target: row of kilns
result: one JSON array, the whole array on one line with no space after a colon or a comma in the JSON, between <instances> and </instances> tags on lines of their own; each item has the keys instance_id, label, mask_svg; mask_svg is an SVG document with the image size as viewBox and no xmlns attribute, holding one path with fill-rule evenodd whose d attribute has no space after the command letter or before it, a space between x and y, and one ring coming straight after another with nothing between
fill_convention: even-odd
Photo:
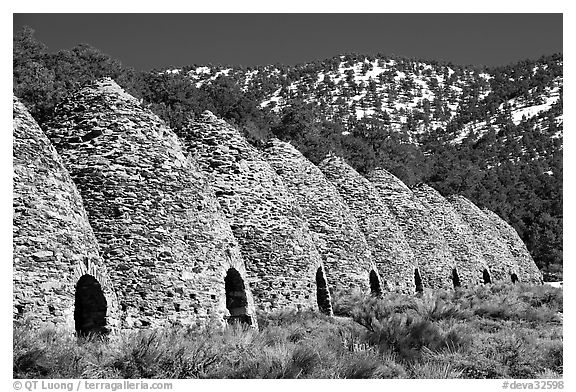
<instances>
[{"instance_id":1,"label":"row of kilns","mask_svg":"<svg viewBox=\"0 0 576 392\"><path fill-rule=\"evenodd\" d=\"M482 211L461 196L447 200L425 184L411 190L386 170L376 170L364 178L340 158L329 156L316 167L288 143L272 139L261 152L253 148L236 129L208 112L176 133L108 78L80 89L61 103L43 133L21 103L14 101L14 317L27 316L38 321L67 325L81 333L172 325L211 326L237 321L256 326L255 310L306 309L317 308L332 315L332 293L357 291L379 295L387 291L406 293L476 284L505 279L538 281L540 274L515 231L493 213Z\"/></svg>"}]
</instances>

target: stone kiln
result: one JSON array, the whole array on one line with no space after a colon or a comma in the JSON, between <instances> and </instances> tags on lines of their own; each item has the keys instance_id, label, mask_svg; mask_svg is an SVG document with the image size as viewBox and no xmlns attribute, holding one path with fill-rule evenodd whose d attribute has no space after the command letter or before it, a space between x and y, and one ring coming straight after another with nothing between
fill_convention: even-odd
<instances>
[{"instance_id":1,"label":"stone kiln","mask_svg":"<svg viewBox=\"0 0 576 392\"><path fill-rule=\"evenodd\" d=\"M53 322L81 332L101 331L118 325L118 306L114 290L105 265L100 257L97 242L87 217L80 195L52 145L23 105L14 97L13 102L13 280L13 310L15 318L28 317L35 323ZM80 281L79 290L75 287Z\"/></svg>"},{"instance_id":2,"label":"stone kiln","mask_svg":"<svg viewBox=\"0 0 576 392\"><path fill-rule=\"evenodd\" d=\"M512 274L518 274L518 265L508 246L503 240L500 234L492 224L487 216L475 205L469 200L462 196L451 195L447 198L471 229L480 245L485 259L488 265L488 269L484 273L484 282L505 281L510 282Z\"/></svg>"},{"instance_id":3,"label":"stone kiln","mask_svg":"<svg viewBox=\"0 0 576 392\"><path fill-rule=\"evenodd\" d=\"M122 316L121 325L126 328L134 328L175 324L192 325L206 324L211 321L219 323L225 318L241 319L250 323L254 321L254 305L246 279L246 270L236 242L227 222L221 214L211 189L193 160L187 159L177 137L154 114L141 108L137 100L126 93L109 78L83 88L59 105L47 131L79 189L105 263L113 271L111 277L118 296Z\"/></svg>"},{"instance_id":4,"label":"stone kiln","mask_svg":"<svg viewBox=\"0 0 576 392\"><path fill-rule=\"evenodd\" d=\"M487 267L481 247L470 228L463 220L450 203L434 189L425 184L420 184L411 189L421 202L427 206L431 221L440 231L456 261L456 265L453 274L454 279L453 284L456 285L456 280L458 280L462 286L468 286L483 283L483 272Z\"/></svg>"},{"instance_id":5,"label":"stone kiln","mask_svg":"<svg viewBox=\"0 0 576 392\"><path fill-rule=\"evenodd\" d=\"M295 197L302 210L311 230L316 236L316 245L323 259L326 268L327 276L333 288L347 291L360 290L366 293L381 293L381 285L378 269L372 260L372 256L364 236L360 230L357 221L334 185L328 181L319 168L309 161L294 147L290 144L273 138L267 145L263 153L268 162L280 177L288 189Z\"/></svg>"},{"instance_id":6,"label":"stone kiln","mask_svg":"<svg viewBox=\"0 0 576 392\"><path fill-rule=\"evenodd\" d=\"M453 287L453 270L456 266L456 262L446 243L445 239L435 224L430 215L429 207L419 200L407 186L395 176L383 169L377 169L368 174L368 178L378 191L381 198L396 219L397 224L402 230L417 260L424 288L438 289L443 288L447 289Z\"/></svg>"},{"instance_id":7,"label":"stone kiln","mask_svg":"<svg viewBox=\"0 0 576 392\"><path fill-rule=\"evenodd\" d=\"M333 183L349 207L365 237L375 263L382 279L382 290L387 291L395 291L405 293L414 293L417 288L415 273L417 266L414 255L403 234L398 227L394 218L379 196L377 191L371 183L352 168L343 159L333 156L328 156L318 166L329 181Z\"/></svg>"},{"instance_id":8,"label":"stone kiln","mask_svg":"<svg viewBox=\"0 0 576 392\"><path fill-rule=\"evenodd\" d=\"M324 267L311 233L293 195L286 188L282 180L254 147L249 144L237 129L218 119L209 112L205 112L200 121L191 123L180 132L189 152L196 158L202 169L209 175L218 200L232 227L234 234L241 246L250 278L250 284L260 309L267 311L284 308L318 308L330 315L332 311L329 290L330 280L326 278Z\"/></svg>"},{"instance_id":9,"label":"stone kiln","mask_svg":"<svg viewBox=\"0 0 576 392\"><path fill-rule=\"evenodd\" d=\"M494 229L499 233L501 237L508 246L517 263L518 269L518 275L514 279L511 275L511 281L516 279L521 282L536 284L543 284L543 278L542 274L537 267L533 259L529 253L525 245L514 228L492 211L483 208L483 212L492 224Z\"/></svg>"}]
</instances>

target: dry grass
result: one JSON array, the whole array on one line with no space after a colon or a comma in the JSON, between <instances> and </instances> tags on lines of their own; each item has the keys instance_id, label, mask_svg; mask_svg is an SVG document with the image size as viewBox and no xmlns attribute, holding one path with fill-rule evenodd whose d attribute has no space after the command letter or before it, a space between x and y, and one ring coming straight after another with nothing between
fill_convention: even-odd
<instances>
[{"instance_id":1,"label":"dry grass","mask_svg":"<svg viewBox=\"0 0 576 392\"><path fill-rule=\"evenodd\" d=\"M15 378L561 378L563 370L562 329L562 290L547 286L503 285L489 285L473 289L443 292L416 297L389 294L381 298L367 297L357 294L346 297L334 295L334 310L339 317L331 318L315 312L285 312L259 315L259 330L244 329L238 326L231 326L225 330L210 329L199 331L177 328L142 331L109 339L94 337L77 339L68 333L51 328L36 330L26 321L14 324L13 374Z\"/></svg>"}]
</instances>

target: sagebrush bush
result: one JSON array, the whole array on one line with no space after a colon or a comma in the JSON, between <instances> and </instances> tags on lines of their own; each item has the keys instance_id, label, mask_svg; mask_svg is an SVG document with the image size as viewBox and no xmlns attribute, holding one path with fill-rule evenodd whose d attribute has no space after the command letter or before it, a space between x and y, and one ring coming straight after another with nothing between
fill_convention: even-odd
<instances>
[{"instance_id":1,"label":"sagebrush bush","mask_svg":"<svg viewBox=\"0 0 576 392\"><path fill-rule=\"evenodd\" d=\"M14 322L13 361L13 378L561 378L563 373L562 312L562 290L543 286L494 284L449 292L426 293L418 297L388 293L380 297L366 296L358 292L350 294L333 293L333 306L336 316L330 317L311 311L288 311L258 314L258 330L235 324L223 329L210 327L199 330L177 327L115 334L107 338L95 336L76 338L71 332L51 327L38 327L28 320Z\"/></svg>"}]
</instances>

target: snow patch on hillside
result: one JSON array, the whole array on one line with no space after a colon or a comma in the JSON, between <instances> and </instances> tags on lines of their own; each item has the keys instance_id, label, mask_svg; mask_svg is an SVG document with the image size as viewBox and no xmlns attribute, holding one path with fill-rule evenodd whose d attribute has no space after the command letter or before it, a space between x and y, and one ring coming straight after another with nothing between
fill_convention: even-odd
<instances>
[{"instance_id":1,"label":"snow patch on hillside","mask_svg":"<svg viewBox=\"0 0 576 392\"><path fill-rule=\"evenodd\" d=\"M512 108L511 112L512 120L515 125L518 125L521 121L529 119L536 116L542 112L550 110L552 106L560 100L560 88L557 86L546 92L546 95L540 96L543 100L543 102L539 104L534 104L528 103L523 99L513 99L508 101L508 105ZM503 105L499 108L502 109Z\"/></svg>"}]
</instances>

